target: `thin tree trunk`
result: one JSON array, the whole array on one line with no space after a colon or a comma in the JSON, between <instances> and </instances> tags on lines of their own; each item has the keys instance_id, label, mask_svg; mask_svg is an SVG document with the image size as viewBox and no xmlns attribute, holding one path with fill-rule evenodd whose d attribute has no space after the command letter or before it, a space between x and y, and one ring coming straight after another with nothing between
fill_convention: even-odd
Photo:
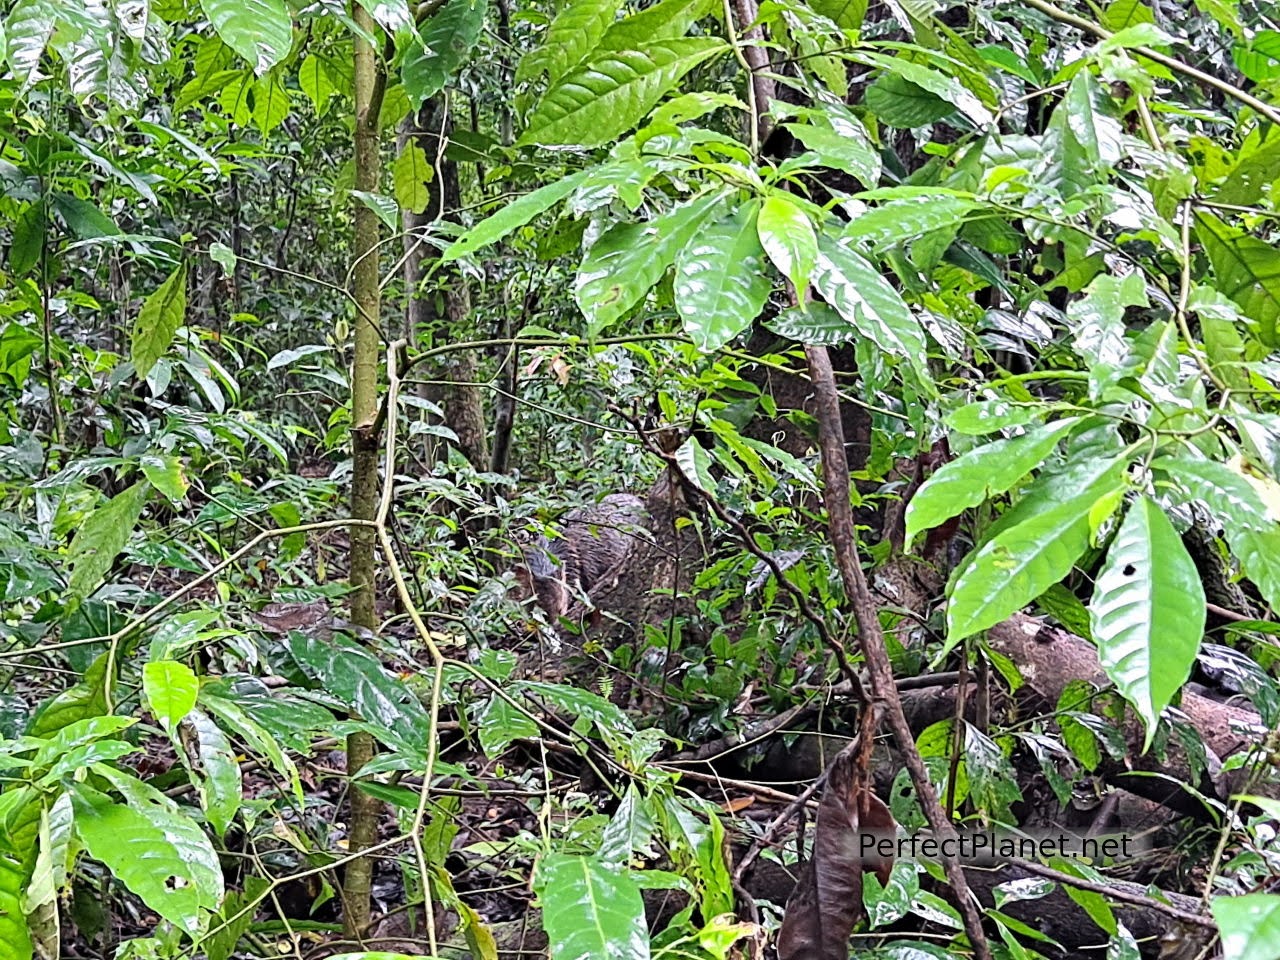
<instances>
[{"instance_id":1,"label":"thin tree trunk","mask_svg":"<svg viewBox=\"0 0 1280 960\"><path fill-rule=\"evenodd\" d=\"M352 380L352 422L353 462L351 509L353 519L375 520L377 510L379 450L374 425L377 416L380 343L379 219L365 204L354 205L353 290L356 307ZM380 179L379 120L385 81L373 45L357 36L354 42L355 138L355 189L377 193ZM350 530L351 621L356 625L376 632L378 623L375 601L375 537L373 528L359 525ZM362 856L348 864L344 879L344 929L346 938L359 941L369 926L373 859ZM358 853L374 844L381 803L353 786L347 791L350 802L349 852ZM375 755L375 742L368 733L353 733L347 737L347 773L351 779ZM378 28L362 4L353 4L356 23L371 35L378 36Z\"/></svg>"}]
</instances>

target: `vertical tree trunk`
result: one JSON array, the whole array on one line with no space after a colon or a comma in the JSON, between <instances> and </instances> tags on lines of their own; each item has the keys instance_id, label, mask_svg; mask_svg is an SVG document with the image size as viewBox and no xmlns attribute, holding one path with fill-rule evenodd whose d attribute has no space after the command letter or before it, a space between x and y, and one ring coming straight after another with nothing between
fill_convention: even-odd
<instances>
[{"instance_id":1,"label":"vertical tree trunk","mask_svg":"<svg viewBox=\"0 0 1280 960\"><path fill-rule=\"evenodd\" d=\"M354 219L353 266L353 293L356 304L352 382L352 423L353 465L351 507L353 519L372 520L376 517L378 493L378 439L374 429L378 400L378 371L380 348L379 219L366 205L356 203ZM384 82L374 46L357 36L354 41L355 159L355 189L377 193L380 179L379 122ZM372 527L358 526L351 529L350 580L352 585L351 622L375 632L378 626L375 599L375 537ZM362 856L348 864L344 879L344 927L347 938L359 941L368 927L373 860ZM354 854L367 849L375 841L380 804L376 799L353 787L348 790L350 805L349 851ZM347 737L347 773L352 778L375 754L375 740L366 733L354 733ZM362 4L353 4L356 23L374 37L379 29Z\"/></svg>"}]
</instances>

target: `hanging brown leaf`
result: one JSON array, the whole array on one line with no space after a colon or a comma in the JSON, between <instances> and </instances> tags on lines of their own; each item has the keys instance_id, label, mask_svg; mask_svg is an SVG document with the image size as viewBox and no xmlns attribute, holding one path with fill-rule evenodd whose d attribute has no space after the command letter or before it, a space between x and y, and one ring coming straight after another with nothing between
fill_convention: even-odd
<instances>
[{"instance_id":1,"label":"hanging brown leaf","mask_svg":"<svg viewBox=\"0 0 1280 960\"><path fill-rule=\"evenodd\" d=\"M840 752L832 763L817 814L813 856L806 865L788 902L777 942L778 960L847 960L849 938L856 923L863 916L862 872L875 871L882 884L887 884L893 864L892 858L862 857L864 835L873 839L895 836L896 824L889 810L870 789L868 778L857 770L855 744Z\"/></svg>"}]
</instances>

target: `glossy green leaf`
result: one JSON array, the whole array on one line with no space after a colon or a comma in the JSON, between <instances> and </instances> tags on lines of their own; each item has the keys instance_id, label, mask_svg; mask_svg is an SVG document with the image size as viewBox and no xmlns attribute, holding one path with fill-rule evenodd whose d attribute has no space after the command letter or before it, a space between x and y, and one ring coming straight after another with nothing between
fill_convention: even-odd
<instances>
[{"instance_id":1,"label":"glossy green leaf","mask_svg":"<svg viewBox=\"0 0 1280 960\"><path fill-rule=\"evenodd\" d=\"M297 79L299 87L312 103L317 113L322 114L326 111L330 99L338 92L327 65L323 59L313 53L309 53L302 61L298 68Z\"/></svg>"},{"instance_id":2,"label":"glossy green leaf","mask_svg":"<svg viewBox=\"0 0 1280 960\"><path fill-rule=\"evenodd\" d=\"M173 455L144 454L138 460L147 480L174 503L182 501L190 485L185 472L183 460Z\"/></svg>"},{"instance_id":3,"label":"glossy green leaf","mask_svg":"<svg viewBox=\"0 0 1280 960\"><path fill-rule=\"evenodd\" d=\"M1280 895L1255 893L1239 896L1219 896L1214 898L1211 905L1212 914L1218 925L1224 960L1275 960L1280 953L1276 947L1280 942Z\"/></svg>"},{"instance_id":4,"label":"glossy green leaf","mask_svg":"<svg viewBox=\"0 0 1280 960\"><path fill-rule=\"evenodd\" d=\"M660 0L655 4L611 24L597 46L597 50L616 50L637 49L645 43L657 40L683 37L691 25L716 7L714 0Z\"/></svg>"},{"instance_id":5,"label":"glossy green leaf","mask_svg":"<svg viewBox=\"0 0 1280 960\"><path fill-rule=\"evenodd\" d=\"M198 680L189 667L178 661L167 660L145 663L142 670L143 690L152 712L165 730L172 735L183 718L195 705L199 686Z\"/></svg>"},{"instance_id":6,"label":"glossy green leaf","mask_svg":"<svg viewBox=\"0 0 1280 960\"><path fill-rule=\"evenodd\" d=\"M1237 303L1249 318L1256 322L1259 336L1270 347L1280 346L1280 252L1271 244L1228 228L1221 220L1209 214L1196 211L1196 233L1213 267L1216 288Z\"/></svg>"},{"instance_id":7,"label":"glossy green leaf","mask_svg":"<svg viewBox=\"0 0 1280 960\"><path fill-rule=\"evenodd\" d=\"M412 29L414 22L413 14L410 9L407 0L359 0L360 5L365 8L373 19L389 33L394 35L404 30Z\"/></svg>"},{"instance_id":8,"label":"glossy green leaf","mask_svg":"<svg viewBox=\"0 0 1280 960\"><path fill-rule=\"evenodd\" d=\"M520 710L505 698L495 695L476 713L476 724L481 748L486 756L494 760L498 759L516 739L535 739L539 732L538 726L530 716L528 709Z\"/></svg>"},{"instance_id":9,"label":"glossy green leaf","mask_svg":"<svg viewBox=\"0 0 1280 960\"><path fill-rule=\"evenodd\" d=\"M144 302L133 327L131 339L131 356L138 378L146 378L157 360L167 352L175 334L185 320L187 268L183 263Z\"/></svg>"},{"instance_id":10,"label":"glossy green leaf","mask_svg":"<svg viewBox=\"0 0 1280 960\"><path fill-rule=\"evenodd\" d=\"M588 175L588 171L579 171L522 196L475 225L465 232L442 253L441 262L448 262L470 254L501 239L548 209L571 193Z\"/></svg>"},{"instance_id":11,"label":"glossy green leaf","mask_svg":"<svg viewBox=\"0 0 1280 960\"><path fill-rule=\"evenodd\" d=\"M430 190L428 186L434 176L434 171L424 149L414 140L408 140L395 162L393 168L394 195L400 206L416 214L422 214L430 200Z\"/></svg>"},{"instance_id":12,"label":"glossy green leaf","mask_svg":"<svg viewBox=\"0 0 1280 960\"><path fill-rule=\"evenodd\" d=\"M977 506L988 498L1009 490L1017 481L1040 465L1067 432L1079 423L1075 418L1029 429L1021 436L983 444L938 469L917 491L908 503L905 520L905 544L908 549L919 532L936 526L967 509Z\"/></svg>"},{"instance_id":13,"label":"glossy green leaf","mask_svg":"<svg viewBox=\"0 0 1280 960\"><path fill-rule=\"evenodd\" d=\"M519 82L535 79L545 73L552 85L592 53L615 19L622 0L571 0L551 22L541 46L524 56L518 65L515 80Z\"/></svg>"},{"instance_id":14,"label":"glossy green leaf","mask_svg":"<svg viewBox=\"0 0 1280 960\"><path fill-rule=\"evenodd\" d=\"M1154 11L1142 0L1114 0L1104 8L1102 15L1102 22L1107 30L1114 32L1143 23L1155 23Z\"/></svg>"},{"instance_id":15,"label":"glossy green leaf","mask_svg":"<svg viewBox=\"0 0 1280 960\"><path fill-rule=\"evenodd\" d=\"M466 61L482 34L487 8L487 0L448 0L420 28L420 38L414 37L406 53L400 70L404 88L415 110L440 91Z\"/></svg>"},{"instance_id":16,"label":"glossy green leaf","mask_svg":"<svg viewBox=\"0 0 1280 960\"><path fill-rule=\"evenodd\" d=\"M353 190L352 195L361 203L370 210L375 213L388 229L394 231L399 228L399 208L394 197L367 191Z\"/></svg>"},{"instance_id":17,"label":"glossy green leaf","mask_svg":"<svg viewBox=\"0 0 1280 960\"><path fill-rule=\"evenodd\" d=\"M955 108L951 103L901 76L890 73L881 76L867 88L865 96L866 105L880 121L888 126L906 129L913 129L941 120L954 112Z\"/></svg>"},{"instance_id":18,"label":"glossy green leaf","mask_svg":"<svg viewBox=\"0 0 1280 960\"><path fill-rule=\"evenodd\" d=\"M1205 621L1205 597L1199 574L1178 533L1158 505L1144 495L1132 503L1107 552L1103 570L1097 578L1090 607L1091 629L1102 667L1122 695L1134 706L1147 728L1146 744L1149 748L1161 713L1187 680L1200 647Z\"/></svg>"},{"instance_id":19,"label":"glossy green leaf","mask_svg":"<svg viewBox=\"0 0 1280 960\"><path fill-rule=\"evenodd\" d=\"M849 240L868 242L874 251L881 251L900 243L926 236L939 231L953 230L964 222L965 218L979 206L978 201L943 191L927 191L915 195L893 200L868 209L856 216L845 228L842 235Z\"/></svg>"},{"instance_id":20,"label":"glossy green leaf","mask_svg":"<svg viewBox=\"0 0 1280 960\"><path fill-rule=\"evenodd\" d=\"M932 381L927 362L927 345L923 331L899 293L887 282L879 271L848 245L823 233L818 239L818 255L813 277L814 286L829 304L881 350L903 359L910 365L921 385L932 391Z\"/></svg>"},{"instance_id":21,"label":"glossy green leaf","mask_svg":"<svg viewBox=\"0 0 1280 960\"><path fill-rule=\"evenodd\" d=\"M816 154L822 165L847 173L868 187L873 186L879 178L881 167L881 158L861 125L846 123L839 130L829 122L783 123L784 128L803 144L805 148Z\"/></svg>"},{"instance_id":22,"label":"glossy green leaf","mask_svg":"<svg viewBox=\"0 0 1280 960\"><path fill-rule=\"evenodd\" d=\"M817 13L833 22L843 30L848 31L855 31L860 29L864 20L868 5L867 0L811 0L809 6Z\"/></svg>"},{"instance_id":23,"label":"glossy green leaf","mask_svg":"<svg viewBox=\"0 0 1280 960\"><path fill-rule=\"evenodd\" d=\"M283 0L200 0L201 7L222 40L253 65L255 72L262 74L281 61L288 55L292 46L292 17Z\"/></svg>"},{"instance_id":24,"label":"glossy green leaf","mask_svg":"<svg viewBox=\"0 0 1280 960\"><path fill-rule=\"evenodd\" d=\"M205 713L197 709L191 709L183 719L176 740L180 756L188 767L197 786L201 805L211 826L219 836L224 836L242 801L242 779L235 752L226 736Z\"/></svg>"},{"instance_id":25,"label":"glossy green leaf","mask_svg":"<svg viewBox=\"0 0 1280 960\"><path fill-rule=\"evenodd\" d=\"M637 49L621 51L603 51L566 75L546 92L538 104L517 144L571 145L593 147L609 142L632 127L689 71L711 57L724 52L727 48L721 41L707 38L652 41Z\"/></svg>"},{"instance_id":26,"label":"glossy green leaf","mask_svg":"<svg viewBox=\"0 0 1280 960\"><path fill-rule=\"evenodd\" d=\"M808 214L794 202L781 194L771 194L765 198L757 217L757 233L763 249L778 270L792 282L798 302L804 303L808 298L808 289L817 259L818 251L817 236Z\"/></svg>"},{"instance_id":27,"label":"glossy green leaf","mask_svg":"<svg viewBox=\"0 0 1280 960\"><path fill-rule=\"evenodd\" d=\"M300 805L304 802L304 794L296 765L274 736L255 720L241 704L216 695L207 685L199 694L198 703L247 744L249 749L265 756L270 766L288 780L295 798Z\"/></svg>"},{"instance_id":28,"label":"glossy green leaf","mask_svg":"<svg viewBox=\"0 0 1280 960\"><path fill-rule=\"evenodd\" d=\"M711 223L697 234L677 256L674 291L676 308L687 332L700 350L711 352L720 348L749 327L759 315L768 297L771 287L756 229L757 204L748 202L726 217Z\"/></svg>"},{"instance_id":29,"label":"glossy green leaf","mask_svg":"<svg viewBox=\"0 0 1280 960\"><path fill-rule=\"evenodd\" d=\"M534 881L534 888L542 908L543 926L548 934L551 960L647 960L650 954L644 907L639 888L625 866L604 863L595 858L554 853L546 856L539 862Z\"/></svg>"},{"instance_id":30,"label":"glossy green leaf","mask_svg":"<svg viewBox=\"0 0 1280 960\"><path fill-rule=\"evenodd\" d=\"M988 539L961 564L948 587L948 641L949 645L1003 621L1067 575L1077 559L1088 547L1095 519L1090 513L1115 508L1125 480L1113 469L1096 484L1065 501L1031 515Z\"/></svg>"},{"instance_id":31,"label":"glossy green leaf","mask_svg":"<svg viewBox=\"0 0 1280 960\"><path fill-rule=\"evenodd\" d=\"M75 830L90 856L106 865L117 878L155 912L194 937L207 923L208 915L218 907L223 891L222 871L216 855L202 829L173 805L150 801L143 810L110 801L106 795L83 783L76 783L72 795L75 811Z\"/></svg>"},{"instance_id":32,"label":"glossy green leaf","mask_svg":"<svg viewBox=\"0 0 1280 960\"><path fill-rule=\"evenodd\" d=\"M46 234L46 222L43 205L38 202L26 205L13 222L9 252L9 268L14 277L21 277L31 272L40 260L43 253Z\"/></svg>"},{"instance_id":33,"label":"glossy green leaf","mask_svg":"<svg viewBox=\"0 0 1280 960\"><path fill-rule=\"evenodd\" d=\"M282 124L289 114L290 106L290 99L288 91L277 74L259 78L254 86L254 98L253 119L255 127L265 137Z\"/></svg>"},{"instance_id":34,"label":"glossy green leaf","mask_svg":"<svg viewBox=\"0 0 1280 960\"><path fill-rule=\"evenodd\" d=\"M74 603L86 598L95 591L113 565L115 558L128 542L145 503L149 485L146 481L139 481L96 509L77 531L69 548L68 562L72 569L68 590L68 598Z\"/></svg>"},{"instance_id":35,"label":"glossy green leaf","mask_svg":"<svg viewBox=\"0 0 1280 960\"><path fill-rule=\"evenodd\" d=\"M48 0L18 0L9 10L3 21L6 43L5 54L16 80L21 84L28 82L38 65L45 48L58 24L58 10L56 5Z\"/></svg>"},{"instance_id":36,"label":"glossy green leaf","mask_svg":"<svg viewBox=\"0 0 1280 960\"><path fill-rule=\"evenodd\" d=\"M22 906L27 884L27 868L14 850L0 848L0 942L5 945L7 955L16 960L32 960L34 948Z\"/></svg>"},{"instance_id":37,"label":"glossy green leaf","mask_svg":"<svg viewBox=\"0 0 1280 960\"><path fill-rule=\"evenodd\" d=\"M647 222L617 224L603 234L590 249L580 265L574 286L574 296L587 321L588 334L593 336L619 319L637 305L673 262L678 252L688 245L708 218L723 201L722 192L712 192L692 199Z\"/></svg>"},{"instance_id":38,"label":"glossy green leaf","mask_svg":"<svg viewBox=\"0 0 1280 960\"><path fill-rule=\"evenodd\" d=\"M947 426L957 433L977 436L989 434L1013 426L1021 426L1043 418L1049 410L1045 405L1037 403L1017 403L1002 399L976 401L951 412L945 419Z\"/></svg>"},{"instance_id":39,"label":"glossy green leaf","mask_svg":"<svg viewBox=\"0 0 1280 960\"><path fill-rule=\"evenodd\" d=\"M1223 463L1180 456L1159 458L1152 463L1152 468L1167 473L1189 498L1205 501L1212 513L1222 521L1228 545L1239 561L1245 574L1256 586L1273 609L1280 610L1280 525L1273 518L1266 502L1244 476Z\"/></svg>"}]
</instances>

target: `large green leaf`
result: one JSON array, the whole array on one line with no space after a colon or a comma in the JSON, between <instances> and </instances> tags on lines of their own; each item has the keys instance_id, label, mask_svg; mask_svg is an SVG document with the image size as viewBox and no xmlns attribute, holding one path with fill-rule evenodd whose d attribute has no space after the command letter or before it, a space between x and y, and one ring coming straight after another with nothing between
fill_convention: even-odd
<instances>
[{"instance_id":1,"label":"large green leaf","mask_svg":"<svg viewBox=\"0 0 1280 960\"><path fill-rule=\"evenodd\" d=\"M756 228L757 204L748 203L698 233L676 257L675 304L686 330L700 350L710 352L720 348L750 326L762 310L771 288Z\"/></svg>"},{"instance_id":2,"label":"large green leaf","mask_svg":"<svg viewBox=\"0 0 1280 960\"><path fill-rule=\"evenodd\" d=\"M1276 960L1280 953L1276 946L1280 941L1280 895L1257 893L1240 896L1218 896L1213 899L1211 909L1220 931L1224 960Z\"/></svg>"},{"instance_id":3,"label":"large green leaf","mask_svg":"<svg viewBox=\"0 0 1280 960\"><path fill-rule=\"evenodd\" d=\"M574 287L575 299L587 319L589 335L595 335L630 311L662 276L680 251L690 242L707 218L723 200L723 193L716 191L696 197L647 222L616 224L596 241L580 265Z\"/></svg>"},{"instance_id":4,"label":"large green leaf","mask_svg":"<svg viewBox=\"0 0 1280 960\"><path fill-rule=\"evenodd\" d=\"M932 382L927 363L927 343L919 324L900 295L871 264L848 245L824 233L818 237L818 255L813 277L814 286L838 312L881 350L906 360L923 386L932 391Z\"/></svg>"},{"instance_id":5,"label":"large green leaf","mask_svg":"<svg viewBox=\"0 0 1280 960\"><path fill-rule=\"evenodd\" d=\"M895 125L918 126L941 118L954 109L960 111L979 127L990 124L994 117L978 97L958 80L938 70L902 57L893 57L872 51L859 51L850 58L886 71L867 91L867 105L888 123L891 116ZM937 105L937 100L945 103L945 110Z\"/></svg>"},{"instance_id":6,"label":"large green leaf","mask_svg":"<svg viewBox=\"0 0 1280 960\"><path fill-rule=\"evenodd\" d=\"M202 829L190 818L169 806L148 802L143 810L113 802L104 794L82 782L72 786L76 832L90 856L106 865L114 875L152 910L193 936L199 933L207 921L207 914L217 909L223 892L223 877L217 857Z\"/></svg>"},{"instance_id":7,"label":"large green leaf","mask_svg":"<svg viewBox=\"0 0 1280 960\"><path fill-rule=\"evenodd\" d=\"M38 65L45 48L59 22L57 6L49 0L19 0L9 10L2 22L6 43L4 52L12 70L14 79L21 83L27 83Z\"/></svg>"},{"instance_id":8,"label":"large green leaf","mask_svg":"<svg viewBox=\"0 0 1280 960\"><path fill-rule=\"evenodd\" d=\"M610 25L597 46L597 50L615 50L636 49L645 43L656 40L682 37L693 23L717 6L713 0L661 0L651 6Z\"/></svg>"},{"instance_id":9,"label":"large green leaf","mask_svg":"<svg viewBox=\"0 0 1280 960\"><path fill-rule=\"evenodd\" d=\"M250 749L263 754L274 769L289 780L293 795L299 804L304 803L304 795L297 767L272 734L256 721L240 703L216 695L207 684L199 693L199 703L233 732L247 743Z\"/></svg>"},{"instance_id":10,"label":"large green leaf","mask_svg":"<svg viewBox=\"0 0 1280 960\"><path fill-rule=\"evenodd\" d=\"M442 90L448 81L467 59L482 33L488 0L447 0L420 29L421 36L414 38L406 52L401 72L404 89L415 109Z\"/></svg>"},{"instance_id":11,"label":"large green leaf","mask_svg":"<svg viewBox=\"0 0 1280 960\"><path fill-rule=\"evenodd\" d=\"M111 568L117 554L125 547L141 513L150 484L145 481L139 481L96 509L76 533L69 548L68 562L72 569L68 590L68 598L74 604L86 598L97 588Z\"/></svg>"},{"instance_id":12,"label":"large green leaf","mask_svg":"<svg viewBox=\"0 0 1280 960\"><path fill-rule=\"evenodd\" d=\"M905 542L908 549L918 532L938 525L966 509L979 505L989 497L1009 490L1018 480L1040 465L1066 432L1079 422L1075 419L1065 419L1048 425L1036 427L1017 437L983 444L938 469L917 491L908 504L905 520Z\"/></svg>"},{"instance_id":13,"label":"large green leaf","mask_svg":"<svg viewBox=\"0 0 1280 960\"><path fill-rule=\"evenodd\" d=\"M769 194L762 203L757 219L757 232L763 249L779 271L791 281L798 302L803 303L808 299L808 289L818 255L817 238L811 218L800 206L781 194Z\"/></svg>"},{"instance_id":14,"label":"large green leaf","mask_svg":"<svg viewBox=\"0 0 1280 960\"><path fill-rule=\"evenodd\" d=\"M292 19L284 0L200 0L201 6L214 28L225 43L251 63L258 74L264 73L287 56L292 46Z\"/></svg>"},{"instance_id":15,"label":"large green leaf","mask_svg":"<svg viewBox=\"0 0 1280 960\"><path fill-rule=\"evenodd\" d=\"M501 239L547 210L574 190L588 175L588 171L579 171L522 196L472 227L463 234L442 253L441 260L446 263L470 254Z\"/></svg>"},{"instance_id":16,"label":"large green leaf","mask_svg":"<svg viewBox=\"0 0 1280 960\"><path fill-rule=\"evenodd\" d=\"M818 120L810 123L789 123L782 126L801 142L805 148L815 154L822 165L847 173L868 187L873 186L879 177L881 168L880 157L862 126L847 121L839 128L831 123Z\"/></svg>"},{"instance_id":17,"label":"large green leaf","mask_svg":"<svg viewBox=\"0 0 1280 960\"><path fill-rule=\"evenodd\" d=\"M199 688L199 681L191 669L183 663L172 660L161 660L145 663L142 669L143 691L150 709L165 731L172 735L183 718L195 705Z\"/></svg>"},{"instance_id":18,"label":"large green leaf","mask_svg":"<svg viewBox=\"0 0 1280 960\"><path fill-rule=\"evenodd\" d=\"M401 207L419 215L425 210L430 199L430 190L428 186L434 176L434 171L424 149L414 140L409 140L393 165L393 181L395 198Z\"/></svg>"},{"instance_id":19,"label":"large green leaf","mask_svg":"<svg viewBox=\"0 0 1280 960\"><path fill-rule=\"evenodd\" d=\"M1280 525L1273 519L1265 500L1244 476L1223 463L1180 456L1159 458L1152 463L1152 468L1167 473L1189 498L1205 501L1212 513L1222 521L1227 541L1246 575L1257 587L1273 609L1280 610Z\"/></svg>"},{"instance_id":20,"label":"large green leaf","mask_svg":"<svg viewBox=\"0 0 1280 960\"><path fill-rule=\"evenodd\" d=\"M1077 559L1088 546L1092 530L1116 506L1124 487L1123 474L1112 466L1100 479L1082 492L1003 529L982 544L957 570L948 587L948 644L1002 622L1067 575Z\"/></svg>"},{"instance_id":21,"label":"large green leaf","mask_svg":"<svg viewBox=\"0 0 1280 960\"><path fill-rule=\"evenodd\" d=\"M204 712L192 708L184 718L175 742L180 756L188 767L199 788L200 801L211 826L219 836L223 836L240 807L242 798L242 779L235 752L226 736Z\"/></svg>"},{"instance_id":22,"label":"large green leaf","mask_svg":"<svg viewBox=\"0 0 1280 960\"><path fill-rule=\"evenodd\" d=\"M868 209L856 216L845 228L842 235L847 239L868 242L874 251L882 251L899 243L927 236L939 231L953 230L964 222L966 216L979 206L977 200L940 190L925 190L913 195L898 198Z\"/></svg>"},{"instance_id":23,"label":"large green leaf","mask_svg":"<svg viewBox=\"0 0 1280 960\"><path fill-rule=\"evenodd\" d=\"M185 316L187 267L183 263L145 300L134 325L131 338L131 356L137 375L141 379L147 376L156 362L168 349L178 328L183 324Z\"/></svg>"},{"instance_id":24,"label":"large green leaf","mask_svg":"<svg viewBox=\"0 0 1280 960\"><path fill-rule=\"evenodd\" d=\"M541 46L525 55L518 66L515 79L518 83L534 79L545 73L552 85L572 68L582 62L595 48L615 19L622 0L572 0L557 15L551 23Z\"/></svg>"},{"instance_id":25,"label":"large green leaf","mask_svg":"<svg viewBox=\"0 0 1280 960\"><path fill-rule=\"evenodd\" d=\"M1230 229L1219 219L1209 214L1196 211L1196 232L1213 267L1216 288L1236 302L1250 319L1256 321L1260 338L1270 347L1280 346L1280 253L1273 245Z\"/></svg>"},{"instance_id":26,"label":"large green leaf","mask_svg":"<svg viewBox=\"0 0 1280 960\"><path fill-rule=\"evenodd\" d=\"M593 147L612 141L633 126L689 71L707 59L728 49L721 41L707 38L653 41L633 50L603 51L565 76L548 90L537 106L517 144L571 145Z\"/></svg>"},{"instance_id":27,"label":"large green leaf","mask_svg":"<svg viewBox=\"0 0 1280 960\"><path fill-rule=\"evenodd\" d=\"M1133 704L1146 726L1146 746L1150 746L1161 713L1186 681L1200 647L1206 614L1205 597L1197 569L1173 526L1158 505L1145 495L1135 500L1110 545L1102 572L1096 580L1090 608L1091 629L1102 667L1122 695Z\"/></svg>"},{"instance_id":28,"label":"large green leaf","mask_svg":"<svg viewBox=\"0 0 1280 960\"><path fill-rule=\"evenodd\" d=\"M30 960L34 949L22 905L27 886L28 872L27 868L15 853L7 849L0 849L0 942L6 946L6 956L16 960Z\"/></svg>"},{"instance_id":29,"label":"large green leaf","mask_svg":"<svg viewBox=\"0 0 1280 960\"><path fill-rule=\"evenodd\" d=\"M639 888L625 866L606 864L595 858L552 853L539 862L534 884L542 909L543 925L548 935L551 960L647 960L650 954L644 907Z\"/></svg>"}]
</instances>

